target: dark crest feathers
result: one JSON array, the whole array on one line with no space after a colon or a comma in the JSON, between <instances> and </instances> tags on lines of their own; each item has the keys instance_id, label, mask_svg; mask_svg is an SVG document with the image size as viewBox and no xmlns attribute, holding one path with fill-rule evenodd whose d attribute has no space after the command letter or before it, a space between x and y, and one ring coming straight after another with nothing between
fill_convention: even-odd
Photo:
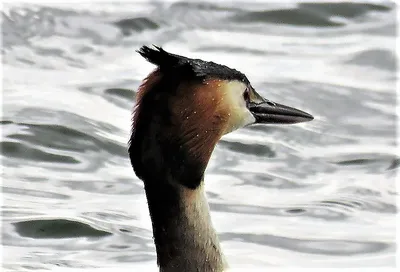
<instances>
[{"instance_id":1,"label":"dark crest feathers","mask_svg":"<svg viewBox=\"0 0 400 272\"><path fill-rule=\"evenodd\" d=\"M147 46L142 46L137 52L143 57L150 62L162 68L172 67L185 64L185 57L180 56L172 54L166 51L160 47L153 45L155 49L150 48Z\"/></svg>"},{"instance_id":2,"label":"dark crest feathers","mask_svg":"<svg viewBox=\"0 0 400 272\"><path fill-rule=\"evenodd\" d=\"M249 84L249 81L244 74L234 69L213 62L205 61L198 59L193 59L170 53L158 46L153 45L154 49L147 46L142 46L137 52L147 60L159 67L160 71L169 73L178 70L180 75L182 72L198 77L213 77L221 79L242 81Z\"/></svg>"}]
</instances>

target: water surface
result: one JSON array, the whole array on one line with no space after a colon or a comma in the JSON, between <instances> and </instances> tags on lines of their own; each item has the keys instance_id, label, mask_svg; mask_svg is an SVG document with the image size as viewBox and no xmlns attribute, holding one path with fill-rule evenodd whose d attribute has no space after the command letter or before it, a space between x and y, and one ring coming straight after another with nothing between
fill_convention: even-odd
<instances>
[{"instance_id":1,"label":"water surface","mask_svg":"<svg viewBox=\"0 0 400 272\"><path fill-rule=\"evenodd\" d=\"M229 262L259 266L348 267L395 266L396 173L400 159L396 153L396 102L395 5L388 3L320 3L283 2L232 3L228 1L194 3L178 2L161 4L148 1L128 4L86 4L6 5L2 13L3 53L3 99L1 156L3 168L2 242L4 246L4 267L13 271L36 268L73 267L84 268L155 263L155 255L150 222L142 183L133 173L127 154L131 112L139 82L154 68L135 52L141 45L157 44L172 52L225 64L245 73L259 93L271 100L296 107L311 113L317 118L313 122L290 126L253 126L225 136L216 148L206 174L206 188L214 222Z\"/></svg>"}]
</instances>

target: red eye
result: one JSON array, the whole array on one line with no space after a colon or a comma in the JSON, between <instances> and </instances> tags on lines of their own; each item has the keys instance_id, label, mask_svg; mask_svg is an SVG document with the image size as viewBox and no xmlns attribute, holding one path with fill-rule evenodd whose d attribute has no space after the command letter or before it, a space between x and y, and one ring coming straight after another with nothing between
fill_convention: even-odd
<instances>
[{"instance_id":1,"label":"red eye","mask_svg":"<svg viewBox=\"0 0 400 272\"><path fill-rule=\"evenodd\" d=\"M246 88L246 89L243 94L244 99L246 102L249 101L249 88Z\"/></svg>"}]
</instances>

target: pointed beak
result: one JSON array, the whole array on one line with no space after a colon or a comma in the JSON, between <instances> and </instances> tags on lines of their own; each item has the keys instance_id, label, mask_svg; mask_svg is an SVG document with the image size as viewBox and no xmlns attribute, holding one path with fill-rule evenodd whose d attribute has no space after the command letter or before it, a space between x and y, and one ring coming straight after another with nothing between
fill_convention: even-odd
<instances>
[{"instance_id":1,"label":"pointed beak","mask_svg":"<svg viewBox=\"0 0 400 272\"><path fill-rule=\"evenodd\" d=\"M291 124L310 121L314 119L313 116L303 111L287 106L269 101L264 101L257 103L250 102L248 106L250 111L256 119L256 123L271 124Z\"/></svg>"}]
</instances>

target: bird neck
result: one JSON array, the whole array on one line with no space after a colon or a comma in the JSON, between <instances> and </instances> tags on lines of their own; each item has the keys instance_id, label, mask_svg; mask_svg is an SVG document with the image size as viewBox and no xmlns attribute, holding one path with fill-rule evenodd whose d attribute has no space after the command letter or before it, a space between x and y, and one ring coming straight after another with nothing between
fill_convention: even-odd
<instances>
[{"instance_id":1,"label":"bird neck","mask_svg":"<svg viewBox=\"0 0 400 272\"><path fill-rule=\"evenodd\" d=\"M152 220L154 240L156 245L157 261L161 272L167 272L171 271L178 272L185 271L189 272L194 271L222 271L226 266L217 235L214 229L210 218L209 207L203 189L203 182L195 189L190 189L176 183L162 181L158 182L145 182L145 188L150 214Z\"/></svg>"}]
</instances>

